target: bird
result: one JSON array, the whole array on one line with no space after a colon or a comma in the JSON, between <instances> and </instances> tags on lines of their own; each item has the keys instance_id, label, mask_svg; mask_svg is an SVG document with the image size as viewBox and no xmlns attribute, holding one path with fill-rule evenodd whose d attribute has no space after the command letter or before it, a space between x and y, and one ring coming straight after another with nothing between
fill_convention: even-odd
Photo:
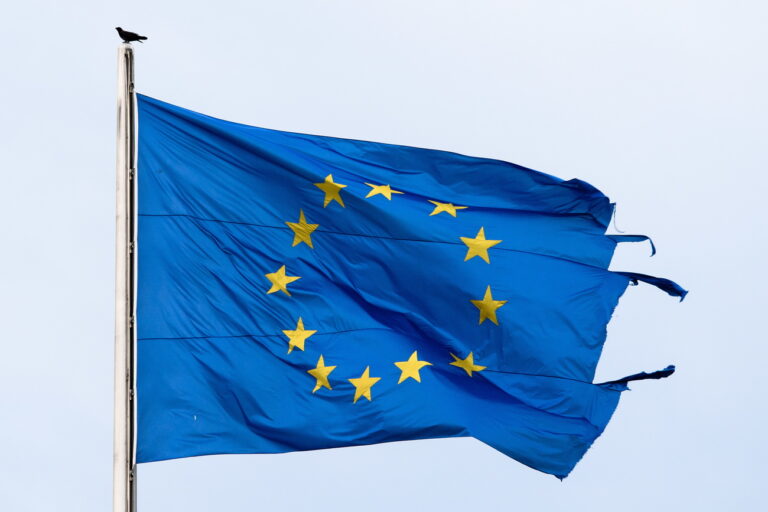
<instances>
[{"instance_id":1,"label":"bird","mask_svg":"<svg viewBox=\"0 0 768 512\"><path fill-rule=\"evenodd\" d=\"M133 41L143 42L143 40L147 40L148 38L140 35L136 33L124 30L120 27L115 27L119 35L125 43L129 43Z\"/></svg>"}]
</instances>

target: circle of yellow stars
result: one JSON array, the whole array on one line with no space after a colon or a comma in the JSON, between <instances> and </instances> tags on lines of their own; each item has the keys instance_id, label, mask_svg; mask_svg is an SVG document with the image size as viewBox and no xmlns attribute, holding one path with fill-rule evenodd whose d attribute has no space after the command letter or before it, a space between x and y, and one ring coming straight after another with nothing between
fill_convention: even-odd
<instances>
[{"instance_id":1,"label":"circle of yellow stars","mask_svg":"<svg viewBox=\"0 0 768 512\"><path fill-rule=\"evenodd\" d=\"M481 226L474 237L458 237L467 248L464 262L469 261L476 257L488 264L492 263L488 251L503 240L487 239L485 231L485 226ZM506 304L507 300L495 300L489 284L482 298L469 300L479 311L479 325L489 319L494 325L499 325L497 310ZM414 351L405 361L397 361L393 363L400 372L397 384L402 384L410 379L421 384L420 371L434 363L419 359L418 351ZM298 221L294 222L284 222L293 233L292 247L305 243L310 249L314 249L312 234L319 228L319 224L312 224L307 221L304 211L300 208ZM316 334L318 330L306 329L302 317L298 317L295 328L281 331L287 338L289 355L295 349L304 351L310 337ZM335 202L345 209L342 191L347 185L334 181L333 174L328 174L323 181L312 184L323 192L323 209ZM367 365L359 377L346 379L355 387L353 404L362 398L373 401L372 388L382 379L371 375L371 367ZM333 390L329 376L337 369L336 365L326 365L324 357L321 353L314 368L307 370L308 374L316 380L312 390L313 394L322 388ZM290 297L289 285L302 277L288 275L285 264L273 272L265 274L270 284L267 294L282 292ZM487 367L475 364L473 351L463 358L450 353L453 360L449 365L462 369L471 378L474 373L483 371ZM371 187L364 199L369 199L379 196L391 202L394 195L401 195L405 193L394 189L388 184L377 184L365 182L366 186ZM428 200L434 207L428 216L434 216L444 213L451 217L456 218L459 211L467 209L467 206L433 200Z\"/></svg>"}]
</instances>

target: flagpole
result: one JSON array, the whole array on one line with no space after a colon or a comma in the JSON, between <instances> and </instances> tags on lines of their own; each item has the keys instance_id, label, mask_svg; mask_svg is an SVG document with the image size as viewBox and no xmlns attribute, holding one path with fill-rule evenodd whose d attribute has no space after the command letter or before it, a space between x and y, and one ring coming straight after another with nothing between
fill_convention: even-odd
<instances>
[{"instance_id":1,"label":"flagpole","mask_svg":"<svg viewBox=\"0 0 768 512\"><path fill-rule=\"evenodd\" d=\"M115 358L114 391L114 447L113 470L113 512L134 512L136 508L136 478L134 450L135 431L134 402L134 365L135 361L134 338L134 288L135 266L134 262L135 236L134 213L135 191L135 109L133 79L133 51L130 43L122 43L118 49L117 137L116 196L116 271L115 294Z\"/></svg>"}]
</instances>

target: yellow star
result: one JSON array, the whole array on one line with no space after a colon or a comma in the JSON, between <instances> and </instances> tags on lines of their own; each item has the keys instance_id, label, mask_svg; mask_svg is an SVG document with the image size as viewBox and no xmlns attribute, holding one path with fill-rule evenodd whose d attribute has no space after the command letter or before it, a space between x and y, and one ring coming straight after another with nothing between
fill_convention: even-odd
<instances>
[{"instance_id":1,"label":"yellow star","mask_svg":"<svg viewBox=\"0 0 768 512\"><path fill-rule=\"evenodd\" d=\"M490 263L488 253L488 249L500 243L503 240L486 240L484 231L484 227L481 227L476 236L476 238L460 237L461 241L468 247L468 250L464 261L467 261L476 256L478 256L488 263Z\"/></svg>"},{"instance_id":2,"label":"yellow star","mask_svg":"<svg viewBox=\"0 0 768 512\"><path fill-rule=\"evenodd\" d=\"M445 212L454 217L456 217L457 210L462 209L466 209L468 206L457 206L450 203L444 203L436 201L430 200L428 201L436 206L430 214L430 216L436 215L442 212Z\"/></svg>"},{"instance_id":3,"label":"yellow star","mask_svg":"<svg viewBox=\"0 0 768 512\"><path fill-rule=\"evenodd\" d=\"M380 194L384 196L389 200L391 200L393 194L403 194L403 192L391 189L389 185L376 185L369 183L364 183L373 189L364 197L369 198L375 195Z\"/></svg>"},{"instance_id":4,"label":"yellow star","mask_svg":"<svg viewBox=\"0 0 768 512\"><path fill-rule=\"evenodd\" d=\"M419 361L418 358L417 351L414 351L407 361L393 363L401 370L401 375L398 382L398 385L408 378L412 378L418 382L421 382L420 377L419 370L425 366L433 364L425 361Z\"/></svg>"},{"instance_id":5,"label":"yellow star","mask_svg":"<svg viewBox=\"0 0 768 512\"><path fill-rule=\"evenodd\" d=\"M297 325L295 330L285 330L281 331L289 338L289 346L288 353L291 353L294 348L298 348L303 351L306 340L317 332L316 330L305 330L301 316L298 320Z\"/></svg>"},{"instance_id":6,"label":"yellow star","mask_svg":"<svg viewBox=\"0 0 768 512\"><path fill-rule=\"evenodd\" d=\"M372 377L369 376L369 367L366 368L361 377L357 378L347 379L355 386L356 390L353 402L355 404L362 395L370 401L372 400L371 395L371 388L382 378Z\"/></svg>"},{"instance_id":7,"label":"yellow star","mask_svg":"<svg viewBox=\"0 0 768 512\"><path fill-rule=\"evenodd\" d=\"M307 371L310 375L316 379L316 383L312 393L315 393L320 387L324 387L330 390L332 389L329 383L328 377L332 371L337 367L335 366L324 366L324 359L322 355L320 355L316 367Z\"/></svg>"},{"instance_id":8,"label":"yellow star","mask_svg":"<svg viewBox=\"0 0 768 512\"><path fill-rule=\"evenodd\" d=\"M343 208L345 206L341 197L340 194L341 189L347 187L347 185L336 183L333 180L332 174L329 174L324 180L324 182L318 183L314 183L314 185L321 189L325 194L323 206L326 207L331 201L336 200Z\"/></svg>"},{"instance_id":9,"label":"yellow star","mask_svg":"<svg viewBox=\"0 0 768 512\"><path fill-rule=\"evenodd\" d=\"M496 316L496 310L507 303L507 300L499 301L493 299L490 286L488 286L482 300L470 300L480 311L479 325L483 323L485 319L490 319L493 323L497 325L499 324Z\"/></svg>"},{"instance_id":10,"label":"yellow star","mask_svg":"<svg viewBox=\"0 0 768 512\"><path fill-rule=\"evenodd\" d=\"M450 355L454 358L454 362L448 363L451 365L456 366L465 370L467 374L471 377L473 372L478 372L487 368L485 366L475 365L474 362L473 354L471 351L465 359L461 359L451 353Z\"/></svg>"},{"instance_id":11,"label":"yellow star","mask_svg":"<svg viewBox=\"0 0 768 512\"><path fill-rule=\"evenodd\" d=\"M265 293L270 294L278 291L282 291L287 295L291 295L286 288L288 284L302 278L297 276L286 276L285 264L276 271L277 272L265 274L265 276L272 284L271 288Z\"/></svg>"},{"instance_id":12,"label":"yellow star","mask_svg":"<svg viewBox=\"0 0 768 512\"><path fill-rule=\"evenodd\" d=\"M293 231L294 235L292 246L295 246L302 242L306 243L311 248L313 248L311 237L311 235L319 226L319 224L310 224L306 223L305 215L304 215L303 210L300 210L300 216L298 222L285 222L292 231Z\"/></svg>"}]
</instances>

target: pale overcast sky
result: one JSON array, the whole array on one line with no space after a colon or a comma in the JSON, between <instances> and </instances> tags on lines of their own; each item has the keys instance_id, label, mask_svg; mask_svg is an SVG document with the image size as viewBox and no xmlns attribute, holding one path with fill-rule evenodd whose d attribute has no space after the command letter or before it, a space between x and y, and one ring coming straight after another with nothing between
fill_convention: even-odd
<instances>
[{"instance_id":1,"label":"pale overcast sky","mask_svg":"<svg viewBox=\"0 0 768 512\"><path fill-rule=\"evenodd\" d=\"M115 95L117 25L149 35L148 43L136 46L136 84L139 92L217 117L270 128L429 147L507 160L563 177L585 179L618 203L618 228L652 236L660 253L650 259L648 244L623 244L611 267L671 278L692 291L683 304L648 285L629 289L616 309L598 373L598 381L677 364L679 372L667 380L634 383L604 434L566 481L536 472L472 439L435 440L281 455L214 456L141 465L139 472L139 511L339 511L497 510L640 511L660 508L678 510L758 510L765 506L768 457L766 400L763 389L767 357L765 264L768 244L766 156L768 9L761 1L542 1L356 0L63 2L30 0L3 6L0 140L0 313L0 511L106 511L111 505L112 442Z\"/></svg>"}]
</instances>

